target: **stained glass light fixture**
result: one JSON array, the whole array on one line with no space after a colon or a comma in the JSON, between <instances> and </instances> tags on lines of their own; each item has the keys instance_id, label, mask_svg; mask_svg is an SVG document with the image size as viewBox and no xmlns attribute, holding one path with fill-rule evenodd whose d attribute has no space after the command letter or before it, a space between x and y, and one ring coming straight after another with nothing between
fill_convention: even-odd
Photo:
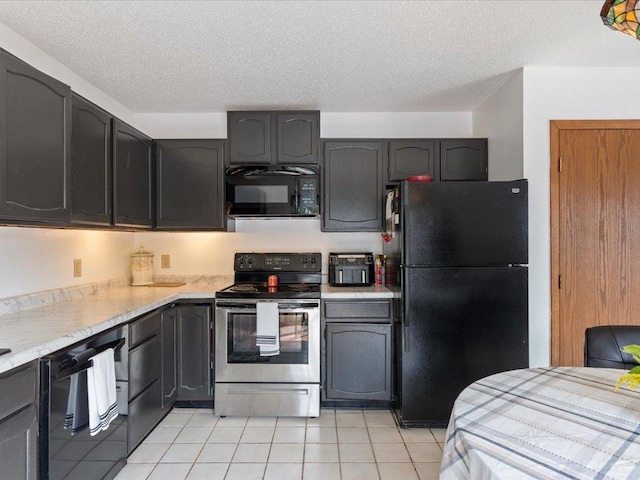
<instances>
[{"instance_id":1,"label":"stained glass light fixture","mask_svg":"<svg viewBox=\"0 0 640 480\"><path fill-rule=\"evenodd\" d=\"M611 28L632 36L637 39L640 39L640 2L637 0L606 0L601 11L601 17L605 25Z\"/></svg>"}]
</instances>

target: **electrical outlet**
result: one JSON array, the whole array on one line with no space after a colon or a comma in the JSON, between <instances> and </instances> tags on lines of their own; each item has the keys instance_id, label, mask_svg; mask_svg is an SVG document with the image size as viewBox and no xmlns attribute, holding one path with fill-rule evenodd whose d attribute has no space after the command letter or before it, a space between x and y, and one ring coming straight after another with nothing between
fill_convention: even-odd
<instances>
[{"instance_id":1,"label":"electrical outlet","mask_svg":"<svg viewBox=\"0 0 640 480\"><path fill-rule=\"evenodd\" d=\"M82 275L82 260L80 259L74 259L74 277L81 277Z\"/></svg>"},{"instance_id":2,"label":"electrical outlet","mask_svg":"<svg viewBox=\"0 0 640 480\"><path fill-rule=\"evenodd\" d=\"M161 257L161 268L170 268L170 255L168 254L162 254Z\"/></svg>"}]
</instances>

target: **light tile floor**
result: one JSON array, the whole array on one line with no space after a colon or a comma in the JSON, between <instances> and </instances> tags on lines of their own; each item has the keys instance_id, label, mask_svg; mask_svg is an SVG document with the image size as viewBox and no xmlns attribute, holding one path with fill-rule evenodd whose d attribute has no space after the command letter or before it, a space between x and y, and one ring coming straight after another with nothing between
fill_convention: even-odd
<instances>
[{"instance_id":1,"label":"light tile floor","mask_svg":"<svg viewBox=\"0 0 640 480\"><path fill-rule=\"evenodd\" d=\"M397 427L390 412L383 410L343 410L323 409L319 418L313 419L300 418L232 417L221 418L214 416L212 410L175 408L130 456L127 464L115 480L302 480L438 480L445 429L403 429Z\"/></svg>"}]
</instances>

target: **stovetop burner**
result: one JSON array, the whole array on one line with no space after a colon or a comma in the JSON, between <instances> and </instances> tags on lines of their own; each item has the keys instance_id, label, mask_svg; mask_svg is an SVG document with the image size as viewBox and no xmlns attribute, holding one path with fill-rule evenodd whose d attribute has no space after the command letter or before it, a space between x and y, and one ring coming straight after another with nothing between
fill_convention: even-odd
<instances>
[{"instance_id":1,"label":"stovetop burner","mask_svg":"<svg viewBox=\"0 0 640 480\"><path fill-rule=\"evenodd\" d=\"M320 253L236 253L234 260L234 284L216 293L218 298L253 298L257 299L320 298L320 290L322 257ZM268 278L274 275L278 277L278 287L268 287Z\"/></svg>"},{"instance_id":2,"label":"stovetop burner","mask_svg":"<svg viewBox=\"0 0 640 480\"><path fill-rule=\"evenodd\" d=\"M216 293L217 298L316 298L320 298L320 284L280 284L276 287L269 287L266 283L254 284L241 284L232 285Z\"/></svg>"},{"instance_id":3,"label":"stovetop burner","mask_svg":"<svg viewBox=\"0 0 640 480\"><path fill-rule=\"evenodd\" d=\"M246 292L250 293L254 293L259 291L258 287L252 284L237 284L230 287L229 286L229 291L235 292L239 292L243 293Z\"/></svg>"}]
</instances>

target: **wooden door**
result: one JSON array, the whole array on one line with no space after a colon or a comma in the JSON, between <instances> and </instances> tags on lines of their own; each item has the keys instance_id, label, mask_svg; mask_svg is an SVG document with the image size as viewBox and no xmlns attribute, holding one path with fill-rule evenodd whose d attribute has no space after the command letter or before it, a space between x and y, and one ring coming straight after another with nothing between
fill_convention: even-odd
<instances>
[{"instance_id":1,"label":"wooden door","mask_svg":"<svg viewBox=\"0 0 640 480\"><path fill-rule=\"evenodd\" d=\"M584 328L597 325L618 324L640 324L640 202L640 121L551 121L551 298L552 304L551 365L583 366Z\"/></svg>"}]
</instances>

